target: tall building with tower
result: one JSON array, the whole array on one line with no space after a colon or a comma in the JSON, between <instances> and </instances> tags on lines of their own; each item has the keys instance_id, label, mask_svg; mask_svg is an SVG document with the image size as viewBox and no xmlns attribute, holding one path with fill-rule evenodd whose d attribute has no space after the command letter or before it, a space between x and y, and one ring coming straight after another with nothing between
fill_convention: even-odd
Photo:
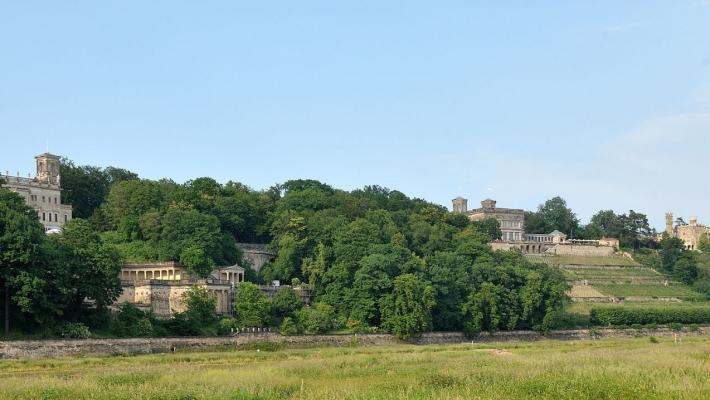
<instances>
[{"instance_id":1,"label":"tall building with tower","mask_svg":"<svg viewBox=\"0 0 710 400\"><path fill-rule=\"evenodd\" d=\"M33 178L29 176L21 178L19 172L13 177L7 170L0 178L5 182L2 186L22 196L27 204L37 211L38 219L44 227L47 233L60 232L64 224L72 219L72 207L62 203L61 192L60 160L58 156L49 153L45 153L35 157L36 161L36 176Z\"/></svg>"},{"instance_id":2,"label":"tall building with tower","mask_svg":"<svg viewBox=\"0 0 710 400\"><path fill-rule=\"evenodd\" d=\"M697 217L693 216L689 218L689 223L680 223L675 226L674 225L673 213L666 213L666 227L665 232L668 236L680 239L687 250L698 250L698 246L700 239L703 235L710 235L710 227L698 223Z\"/></svg>"},{"instance_id":3,"label":"tall building with tower","mask_svg":"<svg viewBox=\"0 0 710 400\"><path fill-rule=\"evenodd\" d=\"M498 208L495 200L489 199L481 201L481 207L476 209L470 210L467 209L467 198L458 197L452 200L453 211L463 213L467 215L471 221L479 221L494 217L499 223L502 234L502 239L505 242L520 241L525 241L524 220L524 211L520 209Z\"/></svg>"}]
</instances>

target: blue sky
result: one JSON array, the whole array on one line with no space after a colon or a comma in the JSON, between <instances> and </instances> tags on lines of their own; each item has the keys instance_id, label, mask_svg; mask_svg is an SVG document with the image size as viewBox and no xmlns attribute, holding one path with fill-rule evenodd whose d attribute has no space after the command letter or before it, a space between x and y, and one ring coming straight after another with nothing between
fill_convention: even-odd
<instances>
[{"instance_id":1,"label":"blue sky","mask_svg":"<svg viewBox=\"0 0 710 400\"><path fill-rule=\"evenodd\" d=\"M647 213L656 227L662 227L664 211L710 223L710 186L706 181L710 136L710 1L689 1L427 2L204 1L144 1L0 2L0 170L33 172L33 156L48 149L83 164L122 166L148 178L169 177L180 182L200 176L239 181L258 189L293 178L314 178L346 190L374 183L448 206L452 198L462 194L472 206L485 197L496 198L501 206L531 209L554 195L562 195L584 221L599 209L635 210Z\"/></svg>"}]
</instances>

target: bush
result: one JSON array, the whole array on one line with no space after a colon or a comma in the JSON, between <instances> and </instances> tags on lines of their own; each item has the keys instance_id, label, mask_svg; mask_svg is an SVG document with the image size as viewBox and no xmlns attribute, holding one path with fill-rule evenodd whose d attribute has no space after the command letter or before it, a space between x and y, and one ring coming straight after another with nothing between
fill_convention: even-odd
<instances>
[{"instance_id":1,"label":"bush","mask_svg":"<svg viewBox=\"0 0 710 400\"><path fill-rule=\"evenodd\" d=\"M154 334L153 322L151 320L150 315L142 311L135 306L129 303L121 305L119 314L117 313L111 324L111 332L117 336L128 337L151 336Z\"/></svg>"},{"instance_id":2,"label":"bush","mask_svg":"<svg viewBox=\"0 0 710 400\"><path fill-rule=\"evenodd\" d=\"M85 324L79 323L66 322L60 326L58 330L60 336L64 338L79 339L87 339L91 337L91 333L89 329Z\"/></svg>"},{"instance_id":3,"label":"bush","mask_svg":"<svg viewBox=\"0 0 710 400\"><path fill-rule=\"evenodd\" d=\"M303 329L306 334L319 334L326 333L336 328L336 319L335 312L332 306L324 303L318 303L313 306L314 307L302 309L298 314L298 319Z\"/></svg>"},{"instance_id":4,"label":"bush","mask_svg":"<svg viewBox=\"0 0 710 400\"><path fill-rule=\"evenodd\" d=\"M295 335L299 333L298 327L297 326L293 319L289 317L285 317L287 318L284 318L280 326L279 330L282 335Z\"/></svg>"},{"instance_id":5,"label":"bush","mask_svg":"<svg viewBox=\"0 0 710 400\"><path fill-rule=\"evenodd\" d=\"M701 324L710 322L710 307L662 307L632 308L617 307L613 308L592 308L590 312L590 320L592 324L601 325L611 325L618 326L623 325L646 324L669 324L673 323L686 324Z\"/></svg>"},{"instance_id":6,"label":"bush","mask_svg":"<svg viewBox=\"0 0 710 400\"><path fill-rule=\"evenodd\" d=\"M238 329L238 324L236 319L227 317L220 319L217 328L218 335L224 336L232 334L237 327Z\"/></svg>"}]
</instances>

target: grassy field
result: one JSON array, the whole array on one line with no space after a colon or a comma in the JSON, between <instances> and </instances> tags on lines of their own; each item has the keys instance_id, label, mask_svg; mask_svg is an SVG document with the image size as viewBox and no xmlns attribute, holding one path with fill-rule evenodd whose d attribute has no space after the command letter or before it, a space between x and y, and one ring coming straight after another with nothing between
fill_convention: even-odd
<instances>
[{"instance_id":1,"label":"grassy field","mask_svg":"<svg viewBox=\"0 0 710 400\"><path fill-rule=\"evenodd\" d=\"M475 345L417 346L406 345L356 348L328 348L281 350L272 352L234 351L98 358L73 358L29 361L0 361L0 399L351 399L499 399L503 398L556 399L671 399L710 399L710 338L686 338L681 345L664 338L653 344L648 338L639 339Z\"/></svg>"}]
</instances>

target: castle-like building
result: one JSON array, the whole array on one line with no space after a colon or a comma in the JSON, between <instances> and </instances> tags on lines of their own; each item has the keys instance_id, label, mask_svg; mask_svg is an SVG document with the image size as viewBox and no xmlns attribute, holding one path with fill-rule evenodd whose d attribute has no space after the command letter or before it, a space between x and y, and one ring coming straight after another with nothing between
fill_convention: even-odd
<instances>
[{"instance_id":1,"label":"castle-like building","mask_svg":"<svg viewBox=\"0 0 710 400\"><path fill-rule=\"evenodd\" d=\"M36 174L35 178L27 177L20 177L18 172L16 176L11 176L7 170L0 178L5 182L2 186L22 196L27 204L37 211L38 219L44 227L47 233L59 232L65 223L72 219L72 207L62 203L61 192L60 160L58 156L49 153L45 153L35 157L36 161Z\"/></svg>"},{"instance_id":2,"label":"castle-like building","mask_svg":"<svg viewBox=\"0 0 710 400\"><path fill-rule=\"evenodd\" d=\"M710 235L710 227L697 223L697 217L690 217L688 224L681 224L674 226L673 213L668 213L666 213L666 227L665 232L668 236L675 237L683 241L684 247L688 250L698 250L698 246L700 239L703 235Z\"/></svg>"},{"instance_id":3,"label":"castle-like building","mask_svg":"<svg viewBox=\"0 0 710 400\"><path fill-rule=\"evenodd\" d=\"M527 254L540 254L544 253L563 254L598 255L611 254L619 245L618 239L612 238L603 238L599 240L568 240L567 235L557 230L546 234L531 234L525 233L525 213L523 209L498 208L496 200L488 199L481 201L481 207L469 211L467 207L468 200L459 196L452 200L452 212L465 213L471 221L480 221L492 218L498 221L502 234L501 238L490 243L494 250L508 250L515 249Z\"/></svg>"}]
</instances>

